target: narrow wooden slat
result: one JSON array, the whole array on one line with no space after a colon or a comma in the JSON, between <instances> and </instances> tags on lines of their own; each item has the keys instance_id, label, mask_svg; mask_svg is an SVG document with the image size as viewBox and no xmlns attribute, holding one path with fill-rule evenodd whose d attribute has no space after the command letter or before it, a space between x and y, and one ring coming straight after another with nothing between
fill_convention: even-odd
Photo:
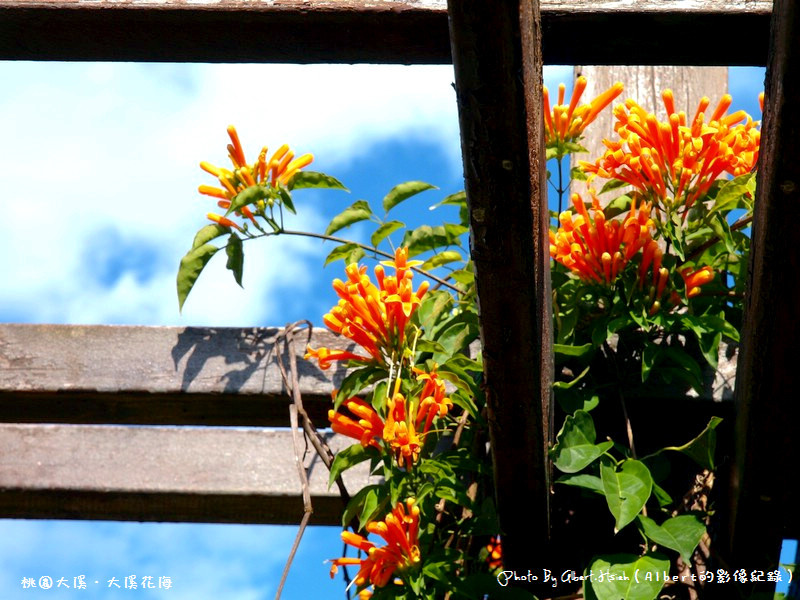
<instances>
[{"instance_id":1,"label":"narrow wooden slat","mask_svg":"<svg viewBox=\"0 0 800 600\"><path fill-rule=\"evenodd\" d=\"M0 518L38 518L247 523L298 523L303 513L301 488L295 466L290 432L247 428L142 427L121 426L0 424ZM336 486L327 491L328 471L311 450L305 464L313 464L310 479L315 524L339 524L343 507ZM345 482L353 493L368 483L368 474L365 463L346 473ZM337 435L328 435L332 447L339 450L354 441Z\"/></svg>"},{"instance_id":2,"label":"narrow wooden slat","mask_svg":"<svg viewBox=\"0 0 800 600\"><path fill-rule=\"evenodd\" d=\"M549 253L546 245L547 215L543 139L542 93L539 9L537 0L497 3L491 0L451 0L449 6L467 197L470 209L471 253L474 262L480 310L481 339L498 512L503 537L504 567L524 572L535 565L548 564L549 514L549 479L545 449L549 436L550 386L552 375Z\"/></svg>"},{"instance_id":3,"label":"narrow wooden slat","mask_svg":"<svg viewBox=\"0 0 800 600\"><path fill-rule=\"evenodd\" d=\"M792 0L776 0L772 24L771 62L768 66L765 114L752 233L752 243L741 353L736 384L738 419L738 459L736 463L734 506L731 526L733 549L732 560L759 569L776 567L781 537L800 537L800 490L794 481L800 461L800 446L797 439L800 405L791 390L797 387L796 372L798 361L797 341L800 337L800 277L800 252L797 245L797 225L800 221L800 114L797 109L800 98L800 7Z\"/></svg>"},{"instance_id":4,"label":"narrow wooden slat","mask_svg":"<svg viewBox=\"0 0 800 600\"><path fill-rule=\"evenodd\" d=\"M0 58L32 60L81 60L317 63L321 62L450 63L445 0L222 0L215 2L176 0L0 0ZM618 64L765 65L771 0L543 0L542 9L544 60L550 64Z\"/></svg>"},{"instance_id":5,"label":"narrow wooden slat","mask_svg":"<svg viewBox=\"0 0 800 600\"><path fill-rule=\"evenodd\" d=\"M0 422L45 422L288 426L288 403L275 357L279 328L197 328L0 324ZM344 369L335 367L323 372L314 363L301 359L305 346L303 337L297 340L299 378L306 408L316 424L325 422L331 391L338 386L345 373ZM347 342L322 329L314 329L313 346L350 347Z\"/></svg>"}]
</instances>

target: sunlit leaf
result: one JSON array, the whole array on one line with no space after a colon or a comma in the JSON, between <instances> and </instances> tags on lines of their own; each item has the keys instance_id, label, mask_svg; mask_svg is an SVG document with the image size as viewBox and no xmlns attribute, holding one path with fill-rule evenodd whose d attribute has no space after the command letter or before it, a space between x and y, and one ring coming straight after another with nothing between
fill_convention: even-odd
<instances>
[{"instance_id":1,"label":"sunlit leaf","mask_svg":"<svg viewBox=\"0 0 800 600\"><path fill-rule=\"evenodd\" d=\"M196 234L192 244L192 249L195 249L209 242L214 239L230 232L230 228L215 223L204 226Z\"/></svg>"},{"instance_id":2,"label":"sunlit leaf","mask_svg":"<svg viewBox=\"0 0 800 600\"><path fill-rule=\"evenodd\" d=\"M177 277L177 290L180 310L203 269L219 248L210 244L205 244L191 250L181 259Z\"/></svg>"},{"instance_id":3,"label":"sunlit leaf","mask_svg":"<svg viewBox=\"0 0 800 600\"><path fill-rule=\"evenodd\" d=\"M659 525L653 520L643 515L639 515L638 518L644 533L650 540L664 547L677 551L685 563L690 564L691 556L706 530L705 524L695 515L681 515L670 518Z\"/></svg>"},{"instance_id":4,"label":"sunlit leaf","mask_svg":"<svg viewBox=\"0 0 800 600\"><path fill-rule=\"evenodd\" d=\"M409 181L396 186L387 194L383 200L383 204L384 210L388 212L397 205L402 202L424 191L437 188L431 184L419 181Z\"/></svg>"},{"instance_id":5,"label":"sunlit leaf","mask_svg":"<svg viewBox=\"0 0 800 600\"><path fill-rule=\"evenodd\" d=\"M293 176L288 187L291 189L314 188L338 189L346 191L349 191L339 180L331 176L319 172L309 171L300 171Z\"/></svg>"},{"instance_id":6,"label":"sunlit leaf","mask_svg":"<svg viewBox=\"0 0 800 600\"><path fill-rule=\"evenodd\" d=\"M376 247L387 237L397 230L405 227L405 223L398 221L387 221L389 222L382 223L371 236L371 244Z\"/></svg>"},{"instance_id":7,"label":"sunlit leaf","mask_svg":"<svg viewBox=\"0 0 800 600\"><path fill-rule=\"evenodd\" d=\"M664 585L664 573L670 572L670 561L662 554L654 553L641 556L630 554L617 554L597 557L586 570L586 575L591 573L596 575L587 579L584 590L586 600L655 600Z\"/></svg>"},{"instance_id":8,"label":"sunlit leaf","mask_svg":"<svg viewBox=\"0 0 800 600\"><path fill-rule=\"evenodd\" d=\"M557 437L556 443L551 452L554 464L560 470L566 473L575 473L581 470L596 460L612 447L613 443L609 441L599 444L595 444L596 432L593 420L588 412L579 409L574 415L568 415Z\"/></svg>"},{"instance_id":9,"label":"sunlit leaf","mask_svg":"<svg viewBox=\"0 0 800 600\"><path fill-rule=\"evenodd\" d=\"M243 262L244 258L242 241L236 233L232 232L228 240L226 248L226 252L228 259L226 264L226 268L232 271L235 281L242 287Z\"/></svg>"},{"instance_id":10,"label":"sunlit leaf","mask_svg":"<svg viewBox=\"0 0 800 600\"><path fill-rule=\"evenodd\" d=\"M617 470L613 465L601 464L600 471L607 503L612 515L616 518L615 531L619 531L635 519L645 505L652 492L653 479L646 465L638 460L628 459L623 462L621 469Z\"/></svg>"},{"instance_id":11,"label":"sunlit leaf","mask_svg":"<svg viewBox=\"0 0 800 600\"><path fill-rule=\"evenodd\" d=\"M330 235L357 222L369 219L373 214L369 205L365 200L359 200L333 218L330 223L325 232L326 235Z\"/></svg>"},{"instance_id":12,"label":"sunlit leaf","mask_svg":"<svg viewBox=\"0 0 800 600\"><path fill-rule=\"evenodd\" d=\"M423 263L421 267L422 269L427 270L433 269L456 261L462 261L463 258L459 252L454 250L447 250L436 254Z\"/></svg>"}]
</instances>

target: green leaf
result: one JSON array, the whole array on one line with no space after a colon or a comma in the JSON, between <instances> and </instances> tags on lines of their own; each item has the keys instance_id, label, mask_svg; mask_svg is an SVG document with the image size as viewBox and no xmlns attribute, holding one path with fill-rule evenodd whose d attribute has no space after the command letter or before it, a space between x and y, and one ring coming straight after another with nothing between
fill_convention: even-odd
<instances>
[{"instance_id":1,"label":"green leaf","mask_svg":"<svg viewBox=\"0 0 800 600\"><path fill-rule=\"evenodd\" d=\"M369 452L369 448L366 448L359 443L356 443L347 448L338 452L335 456L331 466L328 486L328 490L331 487L341 473L355 465L369 459L376 454L373 452Z\"/></svg>"},{"instance_id":2,"label":"green leaf","mask_svg":"<svg viewBox=\"0 0 800 600\"><path fill-rule=\"evenodd\" d=\"M747 173L724 183L720 188L715 198L711 213L728 211L738 208L743 208L747 206L747 200L746 195L750 193L755 180L755 173Z\"/></svg>"},{"instance_id":3,"label":"green leaf","mask_svg":"<svg viewBox=\"0 0 800 600\"><path fill-rule=\"evenodd\" d=\"M619 471L613 465L601 464L600 471L607 503L612 514L616 518L615 532L620 530L634 520L645 505L651 494L653 482L652 476L645 464L637 460L628 459L623 462Z\"/></svg>"},{"instance_id":4,"label":"green leaf","mask_svg":"<svg viewBox=\"0 0 800 600\"><path fill-rule=\"evenodd\" d=\"M232 212L240 210L244 206L255 203L256 201L265 199L269 197L269 191L264 185L255 185L247 188L235 196L231 201L231 203L225 214L229 216Z\"/></svg>"},{"instance_id":5,"label":"green leaf","mask_svg":"<svg viewBox=\"0 0 800 600\"><path fill-rule=\"evenodd\" d=\"M453 304L453 297L447 292L440 290L435 290L427 292L414 316L417 320L420 326L427 331L431 331L443 316L447 315L452 308Z\"/></svg>"},{"instance_id":6,"label":"green leaf","mask_svg":"<svg viewBox=\"0 0 800 600\"><path fill-rule=\"evenodd\" d=\"M668 519L659 526L655 521L643 515L639 515L638 519L646 536L655 543L678 552L683 560L689 565L692 554L706 530L705 524L695 515L681 515Z\"/></svg>"},{"instance_id":7,"label":"green leaf","mask_svg":"<svg viewBox=\"0 0 800 600\"><path fill-rule=\"evenodd\" d=\"M716 428L722 422L722 418L713 416L700 435L695 438L686 444L676 447L666 447L660 451L675 451L680 452L689 457L702 467L711 470L715 469L714 462L714 457L716 445Z\"/></svg>"},{"instance_id":8,"label":"green leaf","mask_svg":"<svg viewBox=\"0 0 800 600\"><path fill-rule=\"evenodd\" d=\"M325 232L326 235L331 235L336 232L357 222L369 219L373 213L368 203L363 200L359 200L333 218L330 223Z\"/></svg>"},{"instance_id":9,"label":"green leaf","mask_svg":"<svg viewBox=\"0 0 800 600\"><path fill-rule=\"evenodd\" d=\"M466 191L460 191L453 194L449 195L443 200L437 204L430 208L433 208L444 205L466 206Z\"/></svg>"},{"instance_id":10,"label":"green leaf","mask_svg":"<svg viewBox=\"0 0 800 600\"><path fill-rule=\"evenodd\" d=\"M387 376L386 370L373 364L352 370L341 382L334 404L334 410L338 409L342 402L362 392L366 387Z\"/></svg>"},{"instance_id":11,"label":"green leaf","mask_svg":"<svg viewBox=\"0 0 800 600\"><path fill-rule=\"evenodd\" d=\"M603 210L606 219L610 219L629 210L632 202L631 196L626 195L622 195L609 202Z\"/></svg>"},{"instance_id":12,"label":"green leaf","mask_svg":"<svg viewBox=\"0 0 800 600\"><path fill-rule=\"evenodd\" d=\"M593 574L584 587L586 600L655 600L664 584L664 574L670 571L670 561L663 555L655 553L642 556L631 554L617 554L597 557L589 566L585 574Z\"/></svg>"},{"instance_id":13,"label":"green leaf","mask_svg":"<svg viewBox=\"0 0 800 600\"><path fill-rule=\"evenodd\" d=\"M452 262L459 261L463 261L463 257L458 251L452 250L447 250L436 254L423 263L421 267L422 269L427 270L433 269Z\"/></svg>"},{"instance_id":14,"label":"green leaf","mask_svg":"<svg viewBox=\"0 0 800 600\"><path fill-rule=\"evenodd\" d=\"M450 277L458 283L464 285L471 285L474 281L474 272L468 268L466 269L461 269L454 271L450 273Z\"/></svg>"},{"instance_id":15,"label":"green leaf","mask_svg":"<svg viewBox=\"0 0 800 600\"><path fill-rule=\"evenodd\" d=\"M177 277L177 290L180 310L203 269L219 248L210 244L204 244L191 250L181 259Z\"/></svg>"},{"instance_id":16,"label":"green leaf","mask_svg":"<svg viewBox=\"0 0 800 600\"><path fill-rule=\"evenodd\" d=\"M617 179L610 179L603 185L599 193L602 194L625 186L629 184L624 181Z\"/></svg>"},{"instance_id":17,"label":"green leaf","mask_svg":"<svg viewBox=\"0 0 800 600\"><path fill-rule=\"evenodd\" d=\"M409 258L437 248L460 244L459 236L468 230L460 225L448 224L449 226L442 226L432 227L428 225L423 225L411 231L406 231L403 239L401 245L409 247Z\"/></svg>"},{"instance_id":18,"label":"green leaf","mask_svg":"<svg viewBox=\"0 0 800 600\"><path fill-rule=\"evenodd\" d=\"M316 188L337 189L349 191L339 180L331 176L319 172L309 171L298 171L292 178L289 184L289 189Z\"/></svg>"},{"instance_id":19,"label":"green leaf","mask_svg":"<svg viewBox=\"0 0 800 600\"><path fill-rule=\"evenodd\" d=\"M398 221L387 221L389 222L382 223L371 236L371 244L376 247L387 237L393 233L393 232L406 226L405 223Z\"/></svg>"},{"instance_id":20,"label":"green leaf","mask_svg":"<svg viewBox=\"0 0 800 600\"><path fill-rule=\"evenodd\" d=\"M358 515L362 514L366 511L373 510L378 506L378 495L382 486L380 483L366 486L357 492L349 501L342 517L342 526L348 527L352 519ZM364 527L362 522L361 527Z\"/></svg>"},{"instance_id":21,"label":"green leaf","mask_svg":"<svg viewBox=\"0 0 800 600\"><path fill-rule=\"evenodd\" d=\"M292 214L296 214L296 210L290 193L287 189L282 186L278 188L278 193L280 197L282 203Z\"/></svg>"},{"instance_id":22,"label":"green leaf","mask_svg":"<svg viewBox=\"0 0 800 600\"><path fill-rule=\"evenodd\" d=\"M444 329L438 337L437 341L445 348L445 352L434 354L433 360L439 364L443 363L453 356L465 350L479 335L479 327L477 321L477 317L472 313L462 313L462 315L472 315L465 320L456 322Z\"/></svg>"},{"instance_id":23,"label":"green leaf","mask_svg":"<svg viewBox=\"0 0 800 600\"><path fill-rule=\"evenodd\" d=\"M432 185L419 181L409 181L396 186L387 194L383 200L384 211L388 212L398 204L424 191L431 189L439 189Z\"/></svg>"},{"instance_id":24,"label":"green leaf","mask_svg":"<svg viewBox=\"0 0 800 600\"><path fill-rule=\"evenodd\" d=\"M242 287L243 262L244 258L242 241L236 233L232 232L228 240L226 248L227 259L226 268L231 270L237 283Z\"/></svg>"},{"instance_id":25,"label":"green leaf","mask_svg":"<svg viewBox=\"0 0 800 600\"><path fill-rule=\"evenodd\" d=\"M363 250L358 244L352 243L347 243L335 247L328 255L325 260L324 265L325 266L337 260L344 260L348 264L358 261L364 255Z\"/></svg>"},{"instance_id":26,"label":"green leaf","mask_svg":"<svg viewBox=\"0 0 800 600\"><path fill-rule=\"evenodd\" d=\"M206 225L197 232L192 244L192 249L195 249L209 242L214 239L230 232L230 227L224 227L216 223L214 224Z\"/></svg>"},{"instance_id":27,"label":"green leaf","mask_svg":"<svg viewBox=\"0 0 800 600\"><path fill-rule=\"evenodd\" d=\"M568 474L560 477L554 482L588 490L604 496L604 490L602 480L598 476L587 474Z\"/></svg>"},{"instance_id":28,"label":"green leaf","mask_svg":"<svg viewBox=\"0 0 800 600\"><path fill-rule=\"evenodd\" d=\"M561 344L553 344L554 353L572 357L581 357L586 355L594 349L594 344L588 343L581 346L577 346Z\"/></svg>"},{"instance_id":29,"label":"green leaf","mask_svg":"<svg viewBox=\"0 0 800 600\"><path fill-rule=\"evenodd\" d=\"M592 418L588 412L579 409L574 415L567 416L563 425L557 436L557 441L551 452L555 466L560 470L566 473L576 473L595 461L613 446L613 442L609 441L595 445L596 433Z\"/></svg>"}]
</instances>

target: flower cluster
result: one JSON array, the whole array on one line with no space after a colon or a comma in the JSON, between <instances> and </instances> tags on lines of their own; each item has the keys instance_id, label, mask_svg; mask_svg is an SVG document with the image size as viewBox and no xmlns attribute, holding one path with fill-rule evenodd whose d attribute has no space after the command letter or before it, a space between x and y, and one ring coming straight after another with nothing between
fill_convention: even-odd
<instances>
[{"instance_id":1,"label":"flower cluster","mask_svg":"<svg viewBox=\"0 0 800 600\"><path fill-rule=\"evenodd\" d=\"M578 105L585 89L587 84L586 78L582 76L576 80L569 105L565 105L565 85L560 84L557 103L551 110L548 87L543 87L543 92L545 123L545 139L546 147L558 148L565 143L578 140L587 126L594 120L600 112L622 93L623 89L622 83L618 82L595 98L589 104ZM562 151L557 157L564 156Z\"/></svg>"},{"instance_id":2,"label":"flower cluster","mask_svg":"<svg viewBox=\"0 0 800 600\"><path fill-rule=\"evenodd\" d=\"M502 568L502 545L499 536L493 536L485 548L487 552L486 560L491 570L496 570Z\"/></svg>"},{"instance_id":3,"label":"flower cluster","mask_svg":"<svg viewBox=\"0 0 800 600\"><path fill-rule=\"evenodd\" d=\"M418 374L417 380L425 382L419 394L409 400L402 394L397 391L386 403L386 419L382 419L373 407L361 399L354 397L345 401L343 405L357 420L341 412L330 410L328 415L333 431L358 440L362 446L380 449L382 443L393 456L398 466L410 471L419 456L424 438L428 433L435 418L445 416L452 406L452 401L447 397L444 384L435 369L430 372L414 369Z\"/></svg>"},{"instance_id":4,"label":"flower cluster","mask_svg":"<svg viewBox=\"0 0 800 600\"><path fill-rule=\"evenodd\" d=\"M248 165L235 127L231 125L227 129L231 143L226 146L234 171L212 165L204 161L199 164L202 169L217 178L221 187L205 185L199 186L198 191L202 194L218 198L218 206L226 210L230 208L232 199L246 189L256 186L270 186L274 188L280 185L285 186L298 171L312 162L314 157L310 154L305 154L296 158L287 144L282 146L267 160L268 147L263 147L255 163ZM227 218L214 213L208 213L208 218L212 221L224 226L242 229L237 223ZM248 206L243 206L235 213L256 223L254 214Z\"/></svg>"},{"instance_id":5,"label":"flower cluster","mask_svg":"<svg viewBox=\"0 0 800 600\"><path fill-rule=\"evenodd\" d=\"M652 238L653 222L650 216L650 205L646 203L639 207L634 202L625 218L621 220L606 220L597 198L593 197L592 216L588 212L580 195L574 193L571 199L577 215L567 209L559 215L560 226L557 231L549 231L551 257L568 268L581 279L607 286L613 286L622 270L637 252L643 249L647 261L641 261L640 282L644 286L647 269L652 265L654 273L660 268L661 250Z\"/></svg>"},{"instance_id":6,"label":"flower cluster","mask_svg":"<svg viewBox=\"0 0 800 600\"><path fill-rule=\"evenodd\" d=\"M418 261L408 261L408 248L397 248L393 260L383 262L375 268L377 287L366 273L366 266L360 267L356 263L346 266L347 281L334 280L333 287L340 299L337 305L322 318L328 328L355 342L365 351L367 355L325 348L314 349L309 346L305 358L317 358L321 369L328 369L333 361L348 360L367 363L372 361L385 366L400 355L404 344L406 327L411 317L418 307L429 286L428 282L422 282L415 292L412 286L413 271L409 268L422 263ZM386 275L383 265L395 268L395 275Z\"/></svg>"},{"instance_id":7,"label":"flower cluster","mask_svg":"<svg viewBox=\"0 0 800 600\"><path fill-rule=\"evenodd\" d=\"M730 95L725 94L710 115L705 117L710 101L706 96L701 100L693 118L688 122L686 112L676 112L672 92L666 89L661 96L667 113L667 121L659 121L653 113L649 113L631 99L614 108L615 130L619 136L619 141L603 140L608 150L594 163L580 161L581 166L586 173L604 178L615 179L631 185L647 199L667 208L682 206L685 214L696 200L706 194L716 178L725 173L735 176L750 172L755 166L758 156L760 138L759 123L755 122L743 111L726 114L732 100Z\"/></svg>"},{"instance_id":8,"label":"flower cluster","mask_svg":"<svg viewBox=\"0 0 800 600\"><path fill-rule=\"evenodd\" d=\"M366 527L368 532L380 536L387 544L379 547L361 535L344 530L341 535L344 542L365 553L367 558L345 557L331 560L332 565L330 573L333 578L339 566L352 565L358 566L358 571L353 582L361 590L369 586L384 587L396 573L400 575L407 569L417 567L421 561L418 536L420 511L413 498L397 504L384 520L369 522Z\"/></svg>"}]
</instances>

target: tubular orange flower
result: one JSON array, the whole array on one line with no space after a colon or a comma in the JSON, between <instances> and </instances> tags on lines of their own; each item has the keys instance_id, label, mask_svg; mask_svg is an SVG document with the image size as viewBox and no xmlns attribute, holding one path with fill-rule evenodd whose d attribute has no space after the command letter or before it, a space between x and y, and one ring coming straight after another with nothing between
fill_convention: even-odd
<instances>
[{"instance_id":1,"label":"tubular orange flower","mask_svg":"<svg viewBox=\"0 0 800 600\"><path fill-rule=\"evenodd\" d=\"M375 266L375 273L378 285L373 284L366 272L366 266L351 264L345 268L348 281L334 280L333 287L340 299L337 305L322 318L327 327L360 345L367 352L365 356L322 348L315 350L309 346L306 358L317 357L320 361L320 368L327 369L332 361L345 359L363 362L375 362L386 365L395 356L401 355L405 338L405 329L411 317L418 307L428 288L428 283L423 281L415 292L412 286L413 271L409 267L416 265L416 261L407 262L408 248L398 248L392 261ZM385 275L384 264L396 269L396 275Z\"/></svg>"},{"instance_id":2,"label":"tubular orange flower","mask_svg":"<svg viewBox=\"0 0 800 600\"><path fill-rule=\"evenodd\" d=\"M493 536L486 548L488 554L486 559L490 569L495 570L502 567L502 548L499 536Z\"/></svg>"},{"instance_id":3,"label":"tubular orange flower","mask_svg":"<svg viewBox=\"0 0 800 600\"><path fill-rule=\"evenodd\" d=\"M363 447L372 446L376 448L380 447L377 440L381 439L384 428L384 422L370 405L357 397L353 397L344 402L344 406L354 415L358 417L358 422L338 412L329 409L328 416L333 431L358 440Z\"/></svg>"},{"instance_id":4,"label":"tubular orange flower","mask_svg":"<svg viewBox=\"0 0 800 600\"><path fill-rule=\"evenodd\" d=\"M431 425L437 416L444 417L453 405L452 400L446 396L445 383L440 379L435 365L429 373L414 366L413 370L417 375L417 381L425 381L424 387L419 395L420 399L415 420L416 429L422 428L423 435L428 433Z\"/></svg>"},{"instance_id":5,"label":"tubular orange flower","mask_svg":"<svg viewBox=\"0 0 800 600\"><path fill-rule=\"evenodd\" d=\"M406 400L402 394L396 393L387 403L388 413L383 430L383 439L391 450L399 467L405 467L409 472L418 458L422 447L422 441L416 430L416 419L412 418L412 411L407 409Z\"/></svg>"},{"instance_id":6,"label":"tubular orange flower","mask_svg":"<svg viewBox=\"0 0 800 600\"><path fill-rule=\"evenodd\" d=\"M597 116L606 107L623 91L623 84L618 82L595 98L590 103L577 106L587 85L586 77L581 76L576 79L569 105L564 105L565 87L563 83L559 87L558 101L551 111L548 87L543 87L543 95L545 119L545 142L547 147L556 147L566 142L573 142L580 138L583 131Z\"/></svg>"},{"instance_id":7,"label":"tubular orange flower","mask_svg":"<svg viewBox=\"0 0 800 600\"><path fill-rule=\"evenodd\" d=\"M709 266L705 266L696 270L690 267L686 267L679 270L686 287L686 294L687 298L693 298L701 293L700 287L713 280L715 275L713 269Z\"/></svg>"},{"instance_id":8,"label":"tubular orange flower","mask_svg":"<svg viewBox=\"0 0 800 600\"><path fill-rule=\"evenodd\" d=\"M667 114L667 120L662 122L631 99L613 109L616 120L615 130L619 136L619 141L603 140L608 150L593 164L581 160L580 165L587 174L622 181L635 187L647 199L668 207L684 206L684 217L695 201L707 193L715 179L725 172L735 176L750 172L757 162L760 140L759 122L755 122L743 111L726 114L732 99L726 93L706 121L706 111L710 103L708 98L702 99L692 120L688 122L686 112L675 112L673 93L666 89L661 95Z\"/></svg>"},{"instance_id":9,"label":"tubular orange flower","mask_svg":"<svg viewBox=\"0 0 800 600\"><path fill-rule=\"evenodd\" d=\"M227 146L229 158L234 170L217 167L204 161L199 164L202 169L217 178L221 188L205 185L199 186L198 191L202 194L228 201L226 208L230 207L230 200L246 189L256 186L270 186L274 188L280 185L285 186L298 171L312 162L314 157L309 153L296 158L287 145L283 146L267 161L267 148L263 147L255 163L248 164L237 132L234 126L230 125L227 130L231 143ZM256 223L254 214L249 207L245 206L236 212L237 216L242 216Z\"/></svg>"},{"instance_id":10,"label":"tubular orange flower","mask_svg":"<svg viewBox=\"0 0 800 600\"><path fill-rule=\"evenodd\" d=\"M353 581L360 590L372 584L376 587L384 587L396 572L400 575L407 569L415 567L421 563L418 534L420 510L413 499L400 502L382 521L369 522L366 527L367 532L381 536L387 545L379 547L362 536L348 531L342 532L342 541L366 553L367 557L363 559L346 557L332 560L331 577L335 575L340 565L356 565L360 568Z\"/></svg>"},{"instance_id":11,"label":"tubular orange flower","mask_svg":"<svg viewBox=\"0 0 800 600\"><path fill-rule=\"evenodd\" d=\"M652 263L657 247L651 236L654 224L650 216L651 205L646 203L637 208L635 199L627 216L621 220L607 221L596 197L593 201L593 218L588 212L581 197L574 193L571 199L577 214L573 215L572 211L563 211L559 217L560 225L557 231L549 231L551 257L568 268L581 279L607 286L613 285L622 269L640 249L645 249L639 281L644 284L646 271Z\"/></svg>"}]
</instances>

